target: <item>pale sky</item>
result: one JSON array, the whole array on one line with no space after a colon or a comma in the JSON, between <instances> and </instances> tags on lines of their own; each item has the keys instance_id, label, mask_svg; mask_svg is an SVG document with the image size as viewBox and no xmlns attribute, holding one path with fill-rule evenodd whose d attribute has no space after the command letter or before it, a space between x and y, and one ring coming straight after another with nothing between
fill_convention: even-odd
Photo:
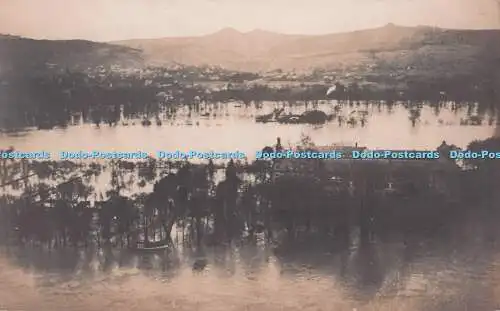
<instances>
[{"instance_id":1,"label":"pale sky","mask_svg":"<svg viewBox=\"0 0 500 311\"><path fill-rule=\"evenodd\" d=\"M87 39L101 41L106 41L136 38L148 38L201 35L215 32L225 27L231 27L241 31L260 29L284 33L305 34L321 34L348 31L382 26L390 22L400 25L429 25L450 28L500 28L500 18L497 0L0 0L0 33L18 35L35 38L60 39Z\"/></svg>"}]
</instances>

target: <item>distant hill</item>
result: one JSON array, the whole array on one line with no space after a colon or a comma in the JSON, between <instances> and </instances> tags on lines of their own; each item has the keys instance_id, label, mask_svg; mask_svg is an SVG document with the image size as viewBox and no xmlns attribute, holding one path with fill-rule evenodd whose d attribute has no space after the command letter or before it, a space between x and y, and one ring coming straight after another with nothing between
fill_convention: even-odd
<instances>
[{"instance_id":1,"label":"distant hill","mask_svg":"<svg viewBox=\"0 0 500 311\"><path fill-rule=\"evenodd\" d=\"M54 66L65 68L81 70L102 65L110 65L114 64L122 66L140 66L142 62L141 52L128 47L82 40L36 40L7 35L0 35L0 73L11 72L17 72L42 70L47 67Z\"/></svg>"},{"instance_id":2,"label":"distant hill","mask_svg":"<svg viewBox=\"0 0 500 311\"><path fill-rule=\"evenodd\" d=\"M67 68L80 70L95 66L116 64L125 67L136 67L145 65L162 66L181 64L191 66L218 66L231 70L254 72L270 72L279 69L285 72L322 72L326 75L339 76L354 75L373 82L388 78L396 81L407 81L414 76L416 80L455 77L484 77L498 81L500 73L500 30L452 30L424 26L406 27L389 24L383 27L344 33L321 35L291 35L259 30L243 33L230 28L206 36L151 39L138 39L105 43L77 40L56 41L27 39L13 36L0 36L0 71L20 72L46 68L52 64Z\"/></svg>"},{"instance_id":3,"label":"distant hill","mask_svg":"<svg viewBox=\"0 0 500 311\"><path fill-rule=\"evenodd\" d=\"M298 35L286 35L259 30L246 33L242 33L229 27L216 33L204 36L196 37L184 37L153 39L140 39L112 42L112 43L126 46L144 51L144 56L148 63L154 65L166 65L180 63L180 64L197 66L206 65L217 65L231 70L248 71L257 71L265 68L269 58L267 54L272 48L276 48L294 42L299 39L305 37Z\"/></svg>"},{"instance_id":4,"label":"distant hill","mask_svg":"<svg viewBox=\"0 0 500 311\"><path fill-rule=\"evenodd\" d=\"M214 34L196 37L150 39L146 40L141 39L113 42L113 43L144 51L145 60L151 64L160 65L179 63L196 66L205 65L218 65L228 69L258 72L278 69L287 70L311 70L316 68L338 70L355 68L359 71L379 73L404 71L406 75L455 75L475 73L491 67L491 61L500 54L500 30L450 30L423 26L417 27L404 27L391 24L379 28L343 33L323 35L288 35L258 30L246 33L242 33L232 29L224 29Z\"/></svg>"}]
</instances>

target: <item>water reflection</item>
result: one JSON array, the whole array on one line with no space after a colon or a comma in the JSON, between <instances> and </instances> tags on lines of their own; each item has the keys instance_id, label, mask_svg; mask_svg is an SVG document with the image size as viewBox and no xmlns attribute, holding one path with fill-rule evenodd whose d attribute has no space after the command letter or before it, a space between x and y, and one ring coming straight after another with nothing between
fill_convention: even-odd
<instances>
[{"instance_id":1,"label":"water reflection","mask_svg":"<svg viewBox=\"0 0 500 311\"><path fill-rule=\"evenodd\" d=\"M211 150L230 151L238 149L253 158L254 153L276 137L281 137L285 146L299 140L302 135L307 135L320 145L326 145L335 142L357 142L370 148L408 148L423 149L437 146L442 140L453 141L458 147L464 147L473 139L483 139L491 136L497 122L494 113L477 104L461 105L446 102L436 108L427 103L419 105L397 102L389 104L367 102L359 107L339 104L335 101L321 101L317 109L337 115L332 121L323 125L260 123L255 122L255 115L270 113L277 107L284 107L287 113L295 114L304 112L306 108L304 104L296 104L291 107L282 103L266 102L260 108L226 104L217 106L220 112L208 117L190 112L187 108L176 111L176 118L157 126L143 127L139 119L127 121L130 126L121 126L109 127L104 125L97 128L91 124L84 124L63 129L36 131L29 131L20 136L1 134L2 145L15 147L21 151L47 150L56 153L63 150L118 150L155 152L159 150ZM398 128L398 137L394 137L394 128ZM492 119L489 123L478 121ZM358 114L365 111L367 116Z\"/></svg>"},{"instance_id":2,"label":"water reflection","mask_svg":"<svg viewBox=\"0 0 500 311\"><path fill-rule=\"evenodd\" d=\"M0 277L10 288L4 287L0 297L5 298L10 292L9 305L28 310L36 303L40 304L38 310L45 308L52 310L80 310L83 304L90 311L104 308L132 310L139 306L144 310L174 309L185 310L254 310L258 308L268 310L333 310L353 310L454 310L466 308L474 310L493 308L498 301L498 292L492 291L499 286L500 278L497 273L498 248L474 243L485 238L481 229L482 221L478 217L449 229L456 233L462 231L463 240L451 247L445 247L450 241L435 236L432 240L416 239L405 244L401 240L390 243L353 241L355 245L345 252L325 252L325 245L310 246L307 252L299 248L289 252L277 254L268 248L260 246L220 247L201 250L172 250L159 254L134 254L126 250L104 250L100 252L89 250L61 250L50 252L32 249L4 249L0 265ZM193 272L192 263L202 257L207 259L207 267L200 273ZM473 229L478 233L468 236ZM26 288L20 295L19 288Z\"/></svg>"}]
</instances>

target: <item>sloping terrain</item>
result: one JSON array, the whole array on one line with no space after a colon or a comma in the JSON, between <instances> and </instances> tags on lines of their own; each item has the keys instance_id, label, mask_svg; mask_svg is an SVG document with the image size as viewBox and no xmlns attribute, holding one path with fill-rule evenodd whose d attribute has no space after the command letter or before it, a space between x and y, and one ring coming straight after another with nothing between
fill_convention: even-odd
<instances>
[{"instance_id":1,"label":"sloping terrain","mask_svg":"<svg viewBox=\"0 0 500 311\"><path fill-rule=\"evenodd\" d=\"M11 72L17 72L41 70L48 67L56 65L59 67L78 70L82 70L102 65L139 66L142 64L141 51L135 50L127 47L81 40L66 40L62 41L46 40L36 40L12 36L0 36L0 73Z\"/></svg>"},{"instance_id":2,"label":"sloping terrain","mask_svg":"<svg viewBox=\"0 0 500 311\"><path fill-rule=\"evenodd\" d=\"M278 34L259 30L247 33L241 33L232 29L226 29L211 35L196 37L122 41L114 43L142 50L145 58L149 63L160 65L175 63L198 66L203 65L217 65L230 69L256 72L280 69L287 71L294 70L310 70L316 68L339 70L345 68L367 71L375 69L380 71L407 70L409 74L434 73L459 74L479 71L489 67L492 60L500 54L500 30L451 30L428 27L403 27L390 24L380 28L336 34L309 36Z\"/></svg>"},{"instance_id":3,"label":"sloping terrain","mask_svg":"<svg viewBox=\"0 0 500 311\"><path fill-rule=\"evenodd\" d=\"M42 70L54 64L64 68L82 70L100 65L119 65L123 67L138 67L143 65L164 66L179 64L194 66L218 66L231 70L254 72L267 72L279 69L284 71L311 72L316 69L335 75L355 74L359 76L388 77L398 79L413 77L420 79L466 76L486 76L490 79L500 71L500 30L453 30L428 27L403 27L390 24L383 27L346 33L322 35L287 35L260 30L244 33L231 29L225 29L210 35L195 37L148 39L139 39L113 42L109 44L78 40L56 41L28 39L10 36L0 36L0 72L20 72Z\"/></svg>"}]
</instances>

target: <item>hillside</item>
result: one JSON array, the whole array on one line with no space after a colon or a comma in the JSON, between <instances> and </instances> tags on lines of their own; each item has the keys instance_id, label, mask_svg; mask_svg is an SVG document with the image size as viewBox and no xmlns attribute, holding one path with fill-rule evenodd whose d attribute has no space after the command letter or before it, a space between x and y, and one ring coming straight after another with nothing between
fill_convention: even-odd
<instances>
[{"instance_id":1,"label":"hillside","mask_svg":"<svg viewBox=\"0 0 500 311\"><path fill-rule=\"evenodd\" d=\"M216 33L204 36L196 37L163 38L159 39L141 39L113 42L111 43L121 45L144 51L144 56L148 63L154 65L168 65L177 63L196 66L209 65L217 65L231 70L248 71L257 71L263 69L263 64L268 63L268 56L266 55L271 49L290 44L303 37L299 35L286 35L259 30L257 30L247 33L242 33L230 28L226 28Z\"/></svg>"},{"instance_id":2,"label":"hillside","mask_svg":"<svg viewBox=\"0 0 500 311\"><path fill-rule=\"evenodd\" d=\"M390 24L383 27L346 33L308 36L302 35L286 35L258 30L246 33L242 33L232 29L226 29L211 35L196 37L120 41L112 43L143 50L145 59L151 64L160 65L176 63L198 66L203 65L218 65L229 69L255 72L279 69L287 71L295 70L300 71L318 68L336 71L344 69L373 74L403 71L408 75L456 75L476 73L492 67L490 61L500 54L500 30L452 30L427 27L403 27Z\"/></svg>"},{"instance_id":3,"label":"hillside","mask_svg":"<svg viewBox=\"0 0 500 311\"><path fill-rule=\"evenodd\" d=\"M5 35L0 35L0 73L12 72L19 73L30 71L43 70L48 67L55 66L68 69L83 70L89 68L93 68L100 65L118 65L126 67L136 67L142 65L141 51L135 50L127 47L81 40L63 40L59 41L49 40L37 40Z\"/></svg>"},{"instance_id":4,"label":"hillside","mask_svg":"<svg viewBox=\"0 0 500 311\"><path fill-rule=\"evenodd\" d=\"M218 66L230 70L253 72L269 72L279 69L285 72L307 73L320 72L317 78L328 76L340 77L353 76L369 82L397 83L401 81L419 80L462 77L469 81L478 77L497 80L500 72L500 30L455 30L426 27L403 27L390 24L383 27L346 33L319 35L290 35L258 30L244 33L228 28L213 34L203 36L151 39L140 39L103 43L79 40L54 41L29 39L12 36L0 36L0 74L7 71L12 73L32 72L56 65L63 68L82 70L102 65L119 65L123 67L139 67L144 65L163 66L179 64L190 66ZM280 76L271 72L268 76Z\"/></svg>"}]
</instances>

